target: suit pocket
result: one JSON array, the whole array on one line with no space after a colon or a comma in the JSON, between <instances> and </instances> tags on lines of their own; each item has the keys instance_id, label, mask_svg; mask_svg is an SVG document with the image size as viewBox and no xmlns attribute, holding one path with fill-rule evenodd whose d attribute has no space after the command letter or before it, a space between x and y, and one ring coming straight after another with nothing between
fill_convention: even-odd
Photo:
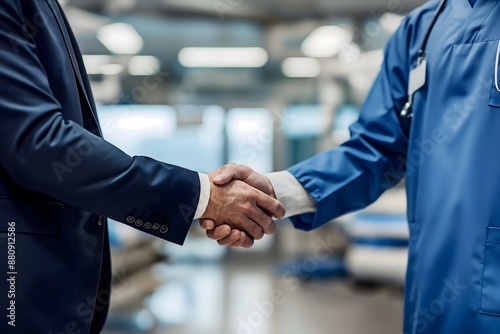
<instances>
[{"instance_id":1,"label":"suit pocket","mask_svg":"<svg viewBox=\"0 0 500 334\"><path fill-rule=\"evenodd\" d=\"M484 255L483 274L482 283L480 311L482 313L500 316L500 227L488 227L487 232L487 238Z\"/></svg>"},{"instance_id":2,"label":"suit pocket","mask_svg":"<svg viewBox=\"0 0 500 334\"><path fill-rule=\"evenodd\" d=\"M494 84L491 90L489 102L489 106L493 107L500 108L500 93L496 88L495 84Z\"/></svg>"},{"instance_id":3,"label":"suit pocket","mask_svg":"<svg viewBox=\"0 0 500 334\"><path fill-rule=\"evenodd\" d=\"M0 198L0 233L5 233L8 231L9 223L14 223L16 233L35 234L41 235L58 236L63 235L64 225L64 207L61 203L38 201L28 201Z\"/></svg>"}]
</instances>

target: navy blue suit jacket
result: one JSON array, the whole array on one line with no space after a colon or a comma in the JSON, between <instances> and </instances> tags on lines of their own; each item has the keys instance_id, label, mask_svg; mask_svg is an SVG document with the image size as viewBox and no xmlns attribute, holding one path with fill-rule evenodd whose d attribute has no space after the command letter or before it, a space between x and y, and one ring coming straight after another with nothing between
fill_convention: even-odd
<instances>
[{"instance_id":1,"label":"navy blue suit jacket","mask_svg":"<svg viewBox=\"0 0 500 334\"><path fill-rule=\"evenodd\" d=\"M105 216L177 244L182 244L190 227L199 198L200 185L197 173L145 157L131 157L101 138L95 106L79 49L59 4L54 0L5 0L0 2L0 275L0 333L94 333L99 331L106 317L111 275Z\"/></svg>"}]
</instances>

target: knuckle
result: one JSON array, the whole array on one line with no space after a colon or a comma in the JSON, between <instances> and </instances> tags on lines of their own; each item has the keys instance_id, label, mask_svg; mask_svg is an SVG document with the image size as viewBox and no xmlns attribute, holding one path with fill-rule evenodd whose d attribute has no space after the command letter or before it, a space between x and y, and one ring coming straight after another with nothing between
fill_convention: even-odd
<instances>
[{"instance_id":1,"label":"knuckle","mask_svg":"<svg viewBox=\"0 0 500 334\"><path fill-rule=\"evenodd\" d=\"M245 231L249 232L247 233L253 237L251 238L255 238L258 237L260 229L261 228L257 228L253 226L252 226Z\"/></svg>"},{"instance_id":2,"label":"knuckle","mask_svg":"<svg viewBox=\"0 0 500 334\"><path fill-rule=\"evenodd\" d=\"M252 196L254 197L252 198L258 199L260 197L261 193L260 191L254 188L252 188L250 189L251 195Z\"/></svg>"},{"instance_id":3,"label":"knuckle","mask_svg":"<svg viewBox=\"0 0 500 334\"><path fill-rule=\"evenodd\" d=\"M256 230L254 237L255 240L259 240L263 238L264 234L262 230L261 229L257 229L259 230Z\"/></svg>"},{"instance_id":4,"label":"knuckle","mask_svg":"<svg viewBox=\"0 0 500 334\"><path fill-rule=\"evenodd\" d=\"M203 229L208 230L210 226L209 225L208 221L204 220L201 220L200 223L200 225Z\"/></svg>"},{"instance_id":5,"label":"knuckle","mask_svg":"<svg viewBox=\"0 0 500 334\"><path fill-rule=\"evenodd\" d=\"M241 247L241 246L243 242L238 240L238 241L233 242L230 246L230 247L235 248Z\"/></svg>"},{"instance_id":6,"label":"knuckle","mask_svg":"<svg viewBox=\"0 0 500 334\"><path fill-rule=\"evenodd\" d=\"M251 198L253 195L252 189L246 188L245 187L242 191L244 197L247 198Z\"/></svg>"},{"instance_id":7,"label":"knuckle","mask_svg":"<svg viewBox=\"0 0 500 334\"><path fill-rule=\"evenodd\" d=\"M240 234L238 230L233 230L230 235L229 238L231 241L232 242L236 241L240 238L239 237Z\"/></svg>"},{"instance_id":8,"label":"knuckle","mask_svg":"<svg viewBox=\"0 0 500 334\"><path fill-rule=\"evenodd\" d=\"M263 223L263 227L264 231L269 232L273 231L275 226L275 223L270 219L265 219L267 220Z\"/></svg>"},{"instance_id":9,"label":"knuckle","mask_svg":"<svg viewBox=\"0 0 500 334\"><path fill-rule=\"evenodd\" d=\"M247 203L243 204L242 208L242 212L247 215L251 214L253 210L253 208L251 204Z\"/></svg>"}]
</instances>

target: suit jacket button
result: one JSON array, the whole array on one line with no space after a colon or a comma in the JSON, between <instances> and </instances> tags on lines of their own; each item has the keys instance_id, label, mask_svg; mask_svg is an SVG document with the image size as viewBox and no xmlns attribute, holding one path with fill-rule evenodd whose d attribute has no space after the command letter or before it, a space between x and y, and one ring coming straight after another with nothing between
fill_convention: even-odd
<instances>
[{"instance_id":1,"label":"suit jacket button","mask_svg":"<svg viewBox=\"0 0 500 334\"><path fill-rule=\"evenodd\" d=\"M163 234L167 232L168 231L168 227L164 225L163 224L160 228L160 233L164 233Z\"/></svg>"},{"instance_id":2,"label":"suit jacket button","mask_svg":"<svg viewBox=\"0 0 500 334\"><path fill-rule=\"evenodd\" d=\"M135 221L135 225L139 227L143 225L143 221L139 219Z\"/></svg>"},{"instance_id":3,"label":"suit jacket button","mask_svg":"<svg viewBox=\"0 0 500 334\"><path fill-rule=\"evenodd\" d=\"M158 223L154 223L152 227L153 230L158 230L160 228L160 224Z\"/></svg>"},{"instance_id":4,"label":"suit jacket button","mask_svg":"<svg viewBox=\"0 0 500 334\"><path fill-rule=\"evenodd\" d=\"M134 223L136 219L134 219L136 218L132 216L128 216L126 219L127 223L131 223L130 224Z\"/></svg>"},{"instance_id":5,"label":"suit jacket button","mask_svg":"<svg viewBox=\"0 0 500 334\"><path fill-rule=\"evenodd\" d=\"M150 222L146 222L144 225L144 228L147 229L151 229L152 228L152 224Z\"/></svg>"}]
</instances>

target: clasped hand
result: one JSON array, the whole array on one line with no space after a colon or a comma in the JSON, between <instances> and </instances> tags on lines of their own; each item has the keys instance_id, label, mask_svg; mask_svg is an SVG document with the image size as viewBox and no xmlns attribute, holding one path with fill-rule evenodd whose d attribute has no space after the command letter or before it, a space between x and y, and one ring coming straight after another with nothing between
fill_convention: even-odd
<instances>
[{"instance_id":1,"label":"clasped hand","mask_svg":"<svg viewBox=\"0 0 500 334\"><path fill-rule=\"evenodd\" d=\"M207 236L224 246L251 248L255 240L259 240L266 234L273 234L277 228L272 218L283 218L285 214L285 207L277 200L271 183L267 177L256 172L248 167L241 165L230 164L208 174L211 184L210 198L206 211L200 219L200 226L207 231Z\"/></svg>"}]
</instances>

